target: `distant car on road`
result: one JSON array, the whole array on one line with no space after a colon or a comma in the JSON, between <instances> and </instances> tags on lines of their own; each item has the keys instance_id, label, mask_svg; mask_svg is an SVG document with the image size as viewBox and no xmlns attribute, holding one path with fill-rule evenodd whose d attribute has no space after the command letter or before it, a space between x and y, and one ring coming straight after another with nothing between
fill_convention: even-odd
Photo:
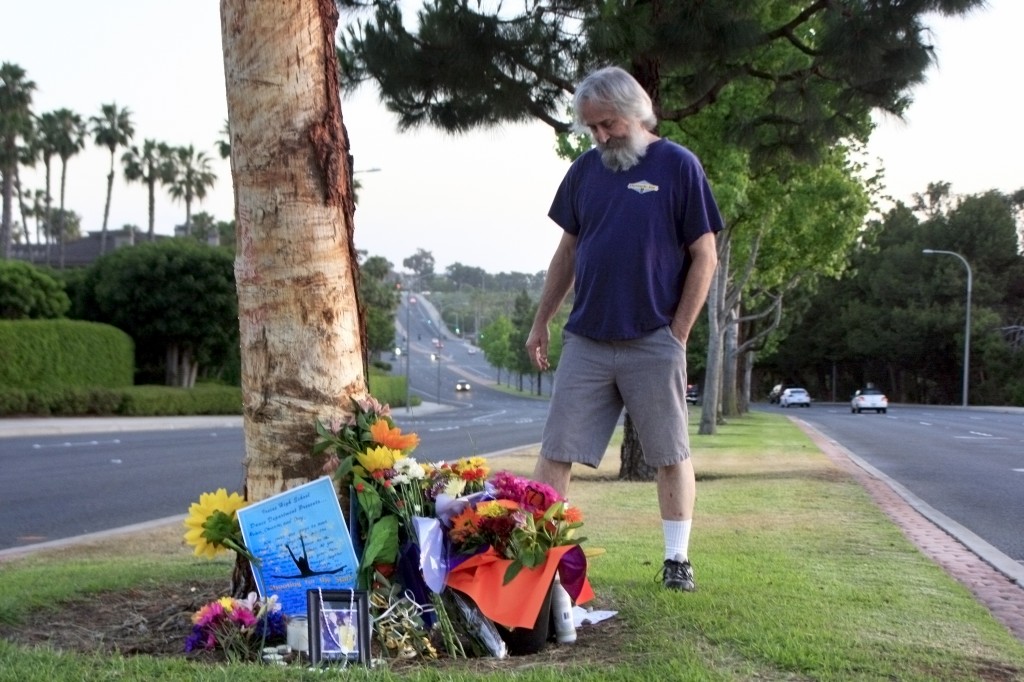
<instances>
[{"instance_id":1,"label":"distant car on road","mask_svg":"<svg viewBox=\"0 0 1024 682\"><path fill-rule=\"evenodd\" d=\"M876 388L871 387L862 389L856 391L851 400L851 413L855 413L859 414L866 410L871 410L883 414L887 413L888 401L883 392Z\"/></svg>"},{"instance_id":2,"label":"distant car on road","mask_svg":"<svg viewBox=\"0 0 1024 682\"><path fill-rule=\"evenodd\" d=\"M699 389L695 384L690 384L687 388L685 396L686 403L695 405L700 402L700 394Z\"/></svg>"},{"instance_id":3,"label":"distant car on road","mask_svg":"<svg viewBox=\"0 0 1024 682\"><path fill-rule=\"evenodd\" d=\"M797 406L805 407L809 408L811 403L811 399L807 391L802 388L793 387L784 389L781 394L779 400L779 404L782 408Z\"/></svg>"},{"instance_id":4,"label":"distant car on road","mask_svg":"<svg viewBox=\"0 0 1024 682\"><path fill-rule=\"evenodd\" d=\"M458 392L471 391L471 384L466 380L459 380L456 382L456 386L455 390Z\"/></svg>"},{"instance_id":5,"label":"distant car on road","mask_svg":"<svg viewBox=\"0 0 1024 682\"><path fill-rule=\"evenodd\" d=\"M476 347L470 344L466 344L466 350L468 354L472 355L477 353L478 351Z\"/></svg>"}]
</instances>

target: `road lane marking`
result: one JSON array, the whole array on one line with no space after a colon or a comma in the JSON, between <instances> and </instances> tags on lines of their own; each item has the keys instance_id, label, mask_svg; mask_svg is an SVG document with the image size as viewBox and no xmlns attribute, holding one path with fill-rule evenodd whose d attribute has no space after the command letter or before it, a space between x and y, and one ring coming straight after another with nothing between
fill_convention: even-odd
<instances>
[{"instance_id":1,"label":"road lane marking","mask_svg":"<svg viewBox=\"0 0 1024 682\"><path fill-rule=\"evenodd\" d=\"M977 434L979 435L961 436L954 436L952 437L958 440L1007 440L1006 436L996 436L984 434Z\"/></svg>"},{"instance_id":2,"label":"road lane marking","mask_svg":"<svg viewBox=\"0 0 1024 682\"><path fill-rule=\"evenodd\" d=\"M102 441L97 440L76 442L66 442L54 444L42 444L36 443L32 445L33 449L67 448L74 447L92 447L109 444L119 444L121 443L120 439L112 439L114 440Z\"/></svg>"}]
</instances>

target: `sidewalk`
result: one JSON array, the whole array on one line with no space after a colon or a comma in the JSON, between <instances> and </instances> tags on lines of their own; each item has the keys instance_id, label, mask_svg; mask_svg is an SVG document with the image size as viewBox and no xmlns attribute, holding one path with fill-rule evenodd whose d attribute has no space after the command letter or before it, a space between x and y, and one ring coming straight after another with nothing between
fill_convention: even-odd
<instances>
[{"instance_id":1,"label":"sidewalk","mask_svg":"<svg viewBox=\"0 0 1024 682\"><path fill-rule=\"evenodd\" d=\"M0 418L0 439L7 437L68 435L108 432L210 428L242 428L243 419L241 415L217 415L213 416L129 417L46 417ZM399 407L391 409L398 420L405 416L420 416L452 409L447 405L430 402L425 402L411 408Z\"/></svg>"}]
</instances>

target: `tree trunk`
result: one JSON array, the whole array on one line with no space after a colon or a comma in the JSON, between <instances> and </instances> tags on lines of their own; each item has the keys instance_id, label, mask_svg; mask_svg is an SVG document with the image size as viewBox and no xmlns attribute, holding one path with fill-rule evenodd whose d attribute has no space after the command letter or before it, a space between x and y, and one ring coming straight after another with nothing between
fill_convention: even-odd
<instances>
[{"instance_id":1,"label":"tree trunk","mask_svg":"<svg viewBox=\"0 0 1024 682\"><path fill-rule=\"evenodd\" d=\"M654 481L656 474L656 468L650 466L645 462L643 450L634 424L628 412L625 417L623 437L623 441L620 450L620 469L618 479L630 481Z\"/></svg>"},{"instance_id":2,"label":"tree trunk","mask_svg":"<svg viewBox=\"0 0 1024 682\"><path fill-rule=\"evenodd\" d=\"M147 228L148 241L155 241L155 188L156 180L153 176L147 181L148 193L148 230ZM151 176L154 171L150 170Z\"/></svg>"},{"instance_id":3,"label":"tree trunk","mask_svg":"<svg viewBox=\"0 0 1024 682\"><path fill-rule=\"evenodd\" d=\"M28 207L26 206L23 188L20 176L19 166L15 165L14 172L14 181L15 191L17 195L24 237L26 246L30 244L30 235L28 223ZM29 258L30 262L35 262L31 250L27 252L30 254Z\"/></svg>"},{"instance_id":4,"label":"tree trunk","mask_svg":"<svg viewBox=\"0 0 1024 682\"><path fill-rule=\"evenodd\" d=\"M0 222L0 258L5 259L10 258L13 216L12 212L13 200L13 170L15 163L15 151L12 144L10 149L5 150L12 160L10 164L0 170L0 176L2 176L2 206Z\"/></svg>"},{"instance_id":5,"label":"tree trunk","mask_svg":"<svg viewBox=\"0 0 1024 682\"><path fill-rule=\"evenodd\" d=\"M724 294L724 288L725 270L720 263L709 290L707 305L707 313L709 325L705 380L703 389L701 419L697 432L703 435L714 435L717 431L717 415L720 396L721 376L722 335L719 322L720 318L719 306Z\"/></svg>"},{"instance_id":6,"label":"tree trunk","mask_svg":"<svg viewBox=\"0 0 1024 682\"><path fill-rule=\"evenodd\" d=\"M739 327L737 309L733 308L727 316L723 332L721 398L722 414L727 417L738 415L737 402L737 394L738 382L737 378L738 344Z\"/></svg>"},{"instance_id":7,"label":"tree trunk","mask_svg":"<svg viewBox=\"0 0 1024 682\"><path fill-rule=\"evenodd\" d=\"M169 344L166 349L165 354L165 386L180 386L179 375L179 348L177 344Z\"/></svg>"},{"instance_id":8,"label":"tree trunk","mask_svg":"<svg viewBox=\"0 0 1024 682\"><path fill-rule=\"evenodd\" d=\"M752 351L744 351L741 357L741 369L739 374L741 377L741 388L739 396L739 409L741 414L747 414L750 410L750 399L752 387L752 378L753 370L756 354Z\"/></svg>"},{"instance_id":9,"label":"tree trunk","mask_svg":"<svg viewBox=\"0 0 1024 682\"><path fill-rule=\"evenodd\" d=\"M354 244L348 143L343 125L334 38L338 16L333 0L221 0L222 35L236 213L237 251L235 269L239 313L245 449L245 497L254 502L320 477L324 461L310 454L315 440L315 421L339 417L350 411L351 399L367 396L364 320L357 295L357 259Z\"/></svg>"},{"instance_id":10,"label":"tree trunk","mask_svg":"<svg viewBox=\"0 0 1024 682\"><path fill-rule=\"evenodd\" d=\"M101 237L100 254L102 255L106 253L107 246L108 228L109 217L111 202L113 184L115 176L114 161L114 155L112 152L111 157L110 171L107 177L107 191L104 209Z\"/></svg>"}]
</instances>

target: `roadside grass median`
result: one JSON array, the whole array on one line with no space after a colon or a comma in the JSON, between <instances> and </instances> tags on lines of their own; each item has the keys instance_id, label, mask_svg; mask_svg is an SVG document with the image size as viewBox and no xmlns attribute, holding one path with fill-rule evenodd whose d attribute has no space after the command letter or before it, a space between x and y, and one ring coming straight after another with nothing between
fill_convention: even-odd
<instances>
[{"instance_id":1,"label":"roadside grass median","mask_svg":"<svg viewBox=\"0 0 1024 682\"><path fill-rule=\"evenodd\" d=\"M1024 645L954 580L906 539L852 475L828 459L788 417L756 412L723 425L716 436L692 436L699 495L690 551L699 591L689 594L665 591L659 583L663 540L653 482L618 482L618 442L614 442L600 469L574 469L571 502L583 510L595 609L617 611L612 620L581 626L575 646L551 645L535 656L410 663L320 673L300 668L188 661L185 657L61 651L0 639L0 680L262 680L350 679L468 681L482 678L538 682L574 680L1024 680ZM66 605L117 591L140 595L164 581L229 579L231 560L197 560L182 542L180 527L165 527L0 561L0 638L41 610L51 615L53 629L66 622ZM531 474L536 452L531 448L491 459L491 469Z\"/></svg>"}]
</instances>

